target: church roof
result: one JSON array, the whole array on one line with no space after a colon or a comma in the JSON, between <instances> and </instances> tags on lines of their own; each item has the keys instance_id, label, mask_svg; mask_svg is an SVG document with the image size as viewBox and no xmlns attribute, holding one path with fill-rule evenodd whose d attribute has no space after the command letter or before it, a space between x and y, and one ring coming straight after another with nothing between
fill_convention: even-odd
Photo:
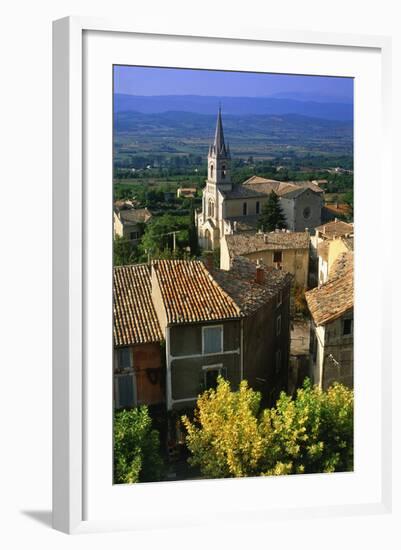
<instances>
[{"instance_id":1,"label":"church roof","mask_svg":"<svg viewBox=\"0 0 401 550\"><path fill-rule=\"evenodd\" d=\"M323 190L317 185L309 181L295 182L283 182L276 180L268 179L258 176L252 176L241 184L235 185L231 191L225 191L223 196L227 199L235 199L264 197L268 195L273 191L279 196L285 198L295 198L307 189L309 189L316 193L323 193Z\"/></svg>"}]
</instances>

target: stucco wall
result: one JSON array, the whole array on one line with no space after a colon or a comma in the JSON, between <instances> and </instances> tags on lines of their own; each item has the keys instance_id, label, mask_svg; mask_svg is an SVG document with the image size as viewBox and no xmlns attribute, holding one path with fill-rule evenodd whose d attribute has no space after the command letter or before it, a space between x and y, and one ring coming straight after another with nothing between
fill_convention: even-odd
<instances>
[{"instance_id":1,"label":"stucco wall","mask_svg":"<svg viewBox=\"0 0 401 550\"><path fill-rule=\"evenodd\" d=\"M246 203L247 205L247 215L256 215L256 203L259 202L260 204L260 214L263 206L267 201L268 197L261 197L259 198L237 199L231 199L225 200L225 217L235 217L243 215L243 204Z\"/></svg>"},{"instance_id":2,"label":"stucco wall","mask_svg":"<svg viewBox=\"0 0 401 550\"><path fill-rule=\"evenodd\" d=\"M240 345L241 323L237 321L230 321L176 326L170 327L169 354L168 360L171 379L171 389L173 404L173 408L193 405L199 393L203 392L204 367L212 365L222 365L223 373L235 388L237 387L241 377L241 364ZM202 327L221 325L223 329L223 353L217 353L204 355L202 351ZM175 400L185 400L178 403L174 403Z\"/></svg>"},{"instance_id":3,"label":"stucco wall","mask_svg":"<svg viewBox=\"0 0 401 550\"><path fill-rule=\"evenodd\" d=\"M322 378L322 386L325 390L335 381L341 382L347 386L353 388L353 333L349 335L343 335L343 322L347 319L353 319L353 312L350 312L331 323L326 325L325 335L324 356L324 360ZM339 364L338 366L330 357L330 353Z\"/></svg>"},{"instance_id":4,"label":"stucco wall","mask_svg":"<svg viewBox=\"0 0 401 550\"><path fill-rule=\"evenodd\" d=\"M222 364L226 377L230 382L233 389L237 388L241 378L240 358L239 354L234 353L232 354L220 355L182 359L176 359L171 361L171 373L173 408L188 406L195 403L197 396L204 391L204 372L203 367L213 365ZM185 400L184 402L174 403L175 400ZM192 401L186 401L192 397Z\"/></svg>"},{"instance_id":5,"label":"stucco wall","mask_svg":"<svg viewBox=\"0 0 401 550\"><path fill-rule=\"evenodd\" d=\"M291 249L282 250L282 269L294 275L296 284L306 287L308 281L309 253L307 249L301 249L299 250ZM246 257L252 260L260 259L268 266L275 267L274 260L274 252L271 250L266 250L264 251L252 252L246 255Z\"/></svg>"},{"instance_id":6,"label":"stucco wall","mask_svg":"<svg viewBox=\"0 0 401 550\"><path fill-rule=\"evenodd\" d=\"M202 327L214 326L218 325L223 327L223 351L231 351L240 348L240 321L217 321L215 322L200 324L190 324L170 327L170 355L174 357L202 354Z\"/></svg>"},{"instance_id":7,"label":"stucco wall","mask_svg":"<svg viewBox=\"0 0 401 550\"><path fill-rule=\"evenodd\" d=\"M151 289L152 300L159 322L160 327L163 335L166 337L167 318L165 309L159 285L157 279L155 271L152 265L151 272L151 279L152 291Z\"/></svg>"},{"instance_id":8,"label":"stucco wall","mask_svg":"<svg viewBox=\"0 0 401 550\"><path fill-rule=\"evenodd\" d=\"M288 372L290 337L290 284L283 291L282 305L277 306L277 301L274 297L270 302L262 307L253 315L244 320L244 377L254 389L262 392L265 405L273 405L281 390L286 390L288 382ZM281 367L276 371L276 352L281 349ZM281 315L281 334L277 336L277 326L276 322L279 315Z\"/></svg>"}]
</instances>

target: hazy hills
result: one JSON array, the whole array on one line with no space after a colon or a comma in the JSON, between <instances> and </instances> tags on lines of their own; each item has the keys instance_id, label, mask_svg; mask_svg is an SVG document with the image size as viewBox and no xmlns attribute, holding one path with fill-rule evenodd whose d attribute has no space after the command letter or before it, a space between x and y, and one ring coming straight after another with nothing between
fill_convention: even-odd
<instances>
[{"instance_id":1,"label":"hazy hills","mask_svg":"<svg viewBox=\"0 0 401 550\"><path fill-rule=\"evenodd\" d=\"M276 115L230 115L224 116L224 129L226 138L234 155L256 155L262 157L287 154L290 148L302 155L310 153L324 153L344 155L352 155L353 125L352 121L337 121L304 116L296 114ZM213 141L216 118L215 113L209 115L178 111L173 111L158 113L146 113L126 111L114 113L114 133L115 152L117 156L129 154L153 153L172 154L191 153L206 155L208 145Z\"/></svg>"},{"instance_id":2,"label":"hazy hills","mask_svg":"<svg viewBox=\"0 0 401 550\"><path fill-rule=\"evenodd\" d=\"M340 121L351 121L353 117L353 104L345 102L313 101L301 100L285 97L226 97L183 95L155 96L138 96L123 94L114 94L114 109L115 113L134 111L145 114L155 114L176 111L208 115L215 115L221 101L224 118L228 115L285 115L294 114L308 117Z\"/></svg>"}]
</instances>

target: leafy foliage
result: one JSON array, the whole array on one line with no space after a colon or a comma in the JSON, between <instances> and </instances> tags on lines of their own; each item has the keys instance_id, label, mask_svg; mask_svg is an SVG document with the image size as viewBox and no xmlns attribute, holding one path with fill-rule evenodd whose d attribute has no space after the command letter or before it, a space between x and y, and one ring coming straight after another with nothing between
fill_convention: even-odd
<instances>
[{"instance_id":1,"label":"leafy foliage","mask_svg":"<svg viewBox=\"0 0 401 550\"><path fill-rule=\"evenodd\" d=\"M163 253L169 250L173 251L173 232L179 231L175 235L176 241L176 250L177 254L170 257L179 257L178 249L182 250L188 243L188 216L176 216L170 213L160 216L156 217L147 225L139 246L140 250L144 257L150 254L152 258L159 258L163 257Z\"/></svg>"},{"instance_id":2,"label":"leafy foliage","mask_svg":"<svg viewBox=\"0 0 401 550\"><path fill-rule=\"evenodd\" d=\"M203 476L211 478L218 477L234 477L344 471L353 470L353 391L336 382L327 392L312 386L307 379L294 399L282 392L275 407L260 412L260 394L249 388L246 381L242 381L237 392L231 391L229 383L220 377L217 388L208 390L202 394L198 400L194 418L192 422L185 415L182 419L187 432L186 442L192 455L189 460L193 466L199 466Z\"/></svg>"},{"instance_id":3,"label":"leafy foliage","mask_svg":"<svg viewBox=\"0 0 401 550\"><path fill-rule=\"evenodd\" d=\"M263 206L261 214L258 221L258 228L262 228L266 232L270 231L274 231L276 229L283 229L287 227L285 217L280 204L278 194L271 192L267 201Z\"/></svg>"},{"instance_id":4,"label":"leafy foliage","mask_svg":"<svg viewBox=\"0 0 401 550\"><path fill-rule=\"evenodd\" d=\"M305 297L305 290L303 286L298 284L294 284L292 288L294 304L294 312L296 315L300 315L304 317L308 315L308 308Z\"/></svg>"},{"instance_id":5,"label":"leafy foliage","mask_svg":"<svg viewBox=\"0 0 401 550\"><path fill-rule=\"evenodd\" d=\"M297 391L295 400L282 392L275 408L264 410L259 428L263 434L265 449L262 467L263 475L272 475L302 473L316 473L342 471L349 471L353 469L353 391L338 383L333 384L326 392L311 386L310 381L306 380L303 387Z\"/></svg>"},{"instance_id":6,"label":"leafy foliage","mask_svg":"<svg viewBox=\"0 0 401 550\"><path fill-rule=\"evenodd\" d=\"M237 477L256 475L262 450L262 439L259 432L257 416L259 411L261 395L249 388L246 381L242 381L237 392L231 392L229 382L219 377L217 388L208 390L199 397L193 423L185 415L182 420L187 432L186 443L193 456L188 459L191 465L200 467L203 476L210 478Z\"/></svg>"},{"instance_id":7,"label":"leafy foliage","mask_svg":"<svg viewBox=\"0 0 401 550\"><path fill-rule=\"evenodd\" d=\"M152 421L150 417L146 406L127 410L116 411L114 417L114 483L134 483L148 481L157 481L161 480L163 476L164 466L163 461L160 455L160 448L159 435L157 430L152 429Z\"/></svg>"},{"instance_id":8,"label":"leafy foliage","mask_svg":"<svg viewBox=\"0 0 401 550\"><path fill-rule=\"evenodd\" d=\"M129 240L123 237L116 235L114 239L113 248L113 266L127 265L135 263L137 257L135 248Z\"/></svg>"}]
</instances>

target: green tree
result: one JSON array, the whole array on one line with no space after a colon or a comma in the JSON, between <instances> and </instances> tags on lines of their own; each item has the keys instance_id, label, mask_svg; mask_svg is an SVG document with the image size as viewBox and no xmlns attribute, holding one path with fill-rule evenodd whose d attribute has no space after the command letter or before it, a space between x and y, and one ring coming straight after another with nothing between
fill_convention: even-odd
<instances>
[{"instance_id":1,"label":"green tree","mask_svg":"<svg viewBox=\"0 0 401 550\"><path fill-rule=\"evenodd\" d=\"M164 466L160 453L160 448L159 435L156 429L152 429L152 422L146 406L129 410L124 410L116 411L114 417L114 483L134 483L148 481L159 481L163 478Z\"/></svg>"},{"instance_id":2,"label":"green tree","mask_svg":"<svg viewBox=\"0 0 401 550\"><path fill-rule=\"evenodd\" d=\"M192 455L189 459L189 463L193 466L199 466L203 476L209 478L239 477L256 475L262 450L262 439L259 432L257 416L259 411L261 395L249 388L246 381L242 381L237 392L231 391L229 382L219 376L217 388L205 391L198 399L193 423L185 416L181 418L187 431L186 444Z\"/></svg>"},{"instance_id":3,"label":"green tree","mask_svg":"<svg viewBox=\"0 0 401 550\"><path fill-rule=\"evenodd\" d=\"M175 216L170 213L163 214L165 215L155 217L147 225L139 247L145 258L149 252L152 258L160 257L162 252L168 249L173 250L173 232L179 231L175 234L176 242L176 248L184 246L188 244L188 220L187 216Z\"/></svg>"},{"instance_id":4,"label":"green tree","mask_svg":"<svg viewBox=\"0 0 401 550\"><path fill-rule=\"evenodd\" d=\"M136 251L131 242L127 239L123 237L116 235L114 239L113 248L113 266L128 265L134 263L136 259Z\"/></svg>"},{"instance_id":5,"label":"green tree","mask_svg":"<svg viewBox=\"0 0 401 550\"><path fill-rule=\"evenodd\" d=\"M276 229L284 229L287 227L285 217L280 204L278 195L274 192L270 192L267 202L263 206L262 211L258 221L258 228L262 228L266 232L270 231L274 231Z\"/></svg>"},{"instance_id":6,"label":"green tree","mask_svg":"<svg viewBox=\"0 0 401 550\"><path fill-rule=\"evenodd\" d=\"M352 222L354 213L353 211L354 207L354 203L353 190L351 190L344 194L344 201L349 207L349 213L347 217L348 217L350 222L351 220Z\"/></svg>"},{"instance_id":7,"label":"green tree","mask_svg":"<svg viewBox=\"0 0 401 550\"><path fill-rule=\"evenodd\" d=\"M219 378L217 388L206 391L199 397L192 422L186 416L181 419L187 431L186 443L191 453L190 464L198 466L205 477L233 477L343 471L350 471L353 467L353 391L336 382L326 391L313 387L307 379L294 398L282 392L275 407L260 412L260 394L249 388L246 381L241 382L239 390L232 392L227 381Z\"/></svg>"},{"instance_id":8,"label":"green tree","mask_svg":"<svg viewBox=\"0 0 401 550\"><path fill-rule=\"evenodd\" d=\"M275 408L265 410L262 416L260 426L264 441L265 451L262 463L263 475L272 475L300 473L326 473L338 471L351 471L353 467L353 391L341 384L335 382L327 391L323 391L316 386L312 387L310 381L306 378L303 388L297 390L295 399L282 392Z\"/></svg>"}]
</instances>

